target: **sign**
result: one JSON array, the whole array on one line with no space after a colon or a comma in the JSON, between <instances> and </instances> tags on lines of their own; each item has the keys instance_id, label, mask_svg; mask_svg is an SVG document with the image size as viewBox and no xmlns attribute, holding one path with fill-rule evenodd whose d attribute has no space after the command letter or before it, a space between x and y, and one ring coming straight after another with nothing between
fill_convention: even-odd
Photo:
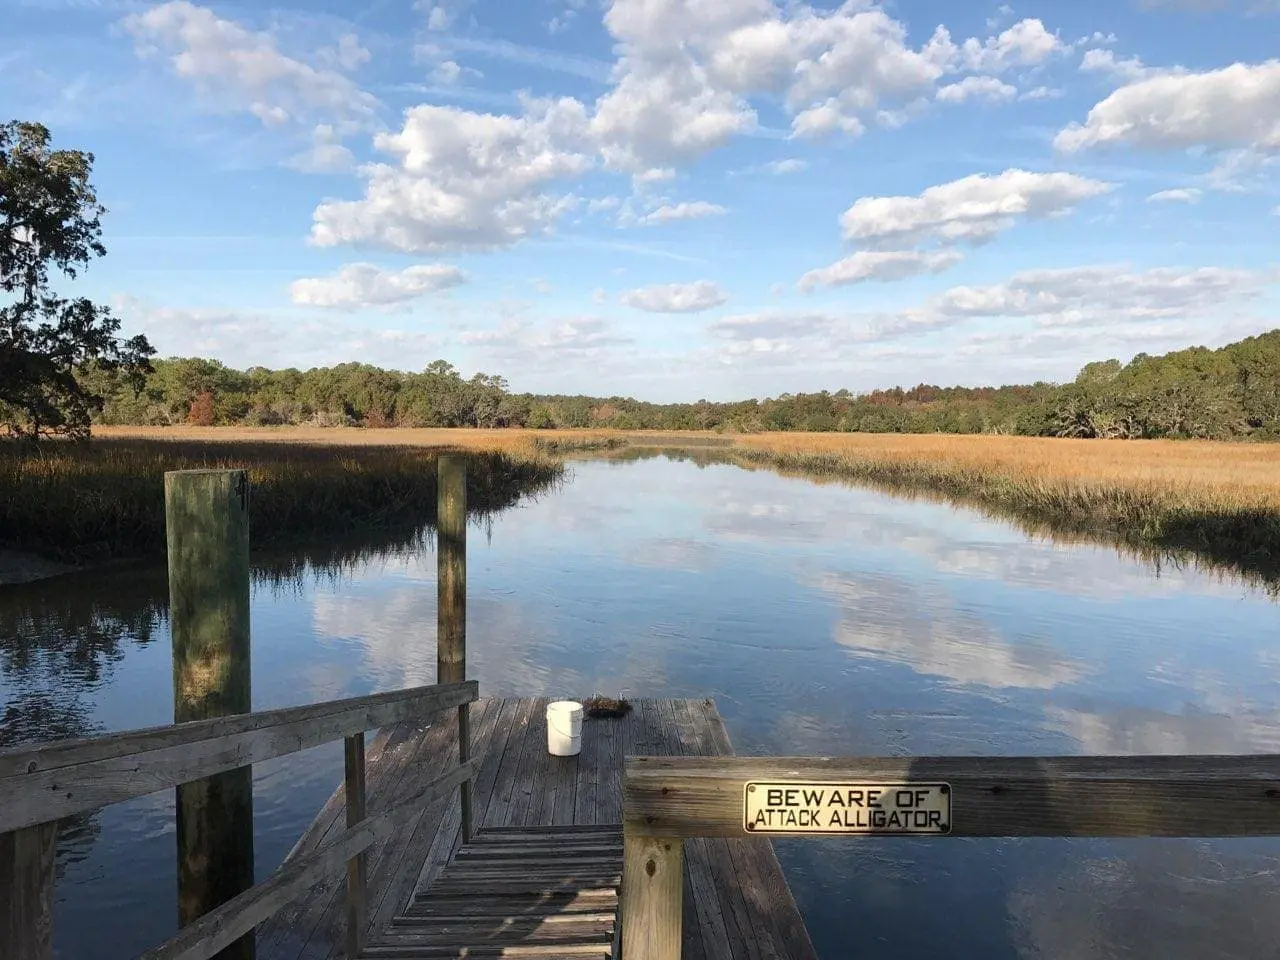
<instances>
[{"instance_id":1,"label":"sign","mask_svg":"<svg viewBox=\"0 0 1280 960\"><path fill-rule=\"evenodd\" d=\"M752 781L744 785L744 829L752 833L807 834L911 834L942 835L951 831L950 785L936 782L865 783L809 782L789 781L777 782Z\"/></svg>"}]
</instances>

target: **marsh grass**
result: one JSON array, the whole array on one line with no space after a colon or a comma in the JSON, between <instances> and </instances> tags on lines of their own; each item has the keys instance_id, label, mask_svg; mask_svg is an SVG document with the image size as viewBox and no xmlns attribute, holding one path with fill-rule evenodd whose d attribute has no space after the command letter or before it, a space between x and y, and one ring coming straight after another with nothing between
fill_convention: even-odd
<instances>
[{"instance_id":1,"label":"marsh grass","mask_svg":"<svg viewBox=\"0 0 1280 960\"><path fill-rule=\"evenodd\" d=\"M1280 585L1280 445L1205 442L1072 440L1010 437L774 435L740 437L730 456L742 465L762 466L811 480L843 480L870 484L893 492L923 494L978 507L1038 535L1100 540L1127 547L1149 559L1185 562L1197 559L1259 578L1274 593Z\"/></svg>"},{"instance_id":2,"label":"marsh grass","mask_svg":"<svg viewBox=\"0 0 1280 960\"><path fill-rule=\"evenodd\" d=\"M13 444L0 444L0 543L76 564L164 552L163 474L170 470L201 468L247 468L252 484L250 523L254 545L333 541L358 530L399 529L407 536L434 521L436 496L436 458L443 452L460 452L468 458L468 513L481 517L509 507L526 494L548 487L563 475L562 461L528 440L495 450L473 443L427 446L376 444L289 442L224 436L215 440L179 435L173 439L102 437L88 444L48 443L34 448Z\"/></svg>"}]
</instances>

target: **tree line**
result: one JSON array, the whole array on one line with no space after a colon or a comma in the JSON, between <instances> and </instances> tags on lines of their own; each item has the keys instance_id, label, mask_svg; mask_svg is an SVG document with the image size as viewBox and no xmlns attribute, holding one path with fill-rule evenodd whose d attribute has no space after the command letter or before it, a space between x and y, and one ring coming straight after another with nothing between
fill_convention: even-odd
<instances>
[{"instance_id":1,"label":"tree line","mask_svg":"<svg viewBox=\"0 0 1280 960\"><path fill-rule=\"evenodd\" d=\"M193 424L360 426L372 427L593 428L672 430L897 432L902 433L992 433L1042 436L1132 438L1280 439L1280 329L1214 350L1197 347L1158 356L1140 354L1125 364L1113 359L1087 364L1073 382L969 388L926 385L856 393L846 390L791 394L735 402L651 403L630 398L514 393L502 377L480 373L465 379L449 362L437 360L416 374L353 363L304 370L233 369L208 358L176 358L154 361L139 388L117 369L88 367L79 373L87 391L104 398L95 423L144 425Z\"/></svg>"}]
</instances>

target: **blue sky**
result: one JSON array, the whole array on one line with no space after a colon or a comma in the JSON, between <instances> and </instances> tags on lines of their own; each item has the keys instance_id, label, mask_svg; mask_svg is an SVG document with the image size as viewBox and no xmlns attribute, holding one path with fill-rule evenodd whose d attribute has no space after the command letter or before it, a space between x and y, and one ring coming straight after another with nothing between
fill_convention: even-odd
<instances>
[{"instance_id":1,"label":"blue sky","mask_svg":"<svg viewBox=\"0 0 1280 960\"><path fill-rule=\"evenodd\" d=\"M464 371L503 374L517 390L631 395L654 400L728 399L828 388L1070 379L1087 360L1227 342L1277 326L1280 233L1280 1L1266 0L1081 0L1017 4L916 2L783 3L761 0L301 0L291 5L114 0L0 0L0 117L44 121L59 145L93 151L108 253L78 284L116 307L128 332L146 332L163 355L211 355L233 365L309 366L355 360L412 370L442 356Z\"/></svg>"}]
</instances>

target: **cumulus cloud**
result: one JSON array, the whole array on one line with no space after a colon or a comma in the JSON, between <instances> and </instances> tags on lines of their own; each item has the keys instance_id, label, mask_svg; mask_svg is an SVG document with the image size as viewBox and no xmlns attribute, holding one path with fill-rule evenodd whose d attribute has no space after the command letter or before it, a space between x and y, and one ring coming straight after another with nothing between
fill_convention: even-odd
<instances>
[{"instance_id":1,"label":"cumulus cloud","mask_svg":"<svg viewBox=\"0 0 1280 960\"><path fill-rule=\"evenodd\" d=\"M988 241L1023 217L1034 219L1065 215L1081 202L1111 190L1111 184L1064 172L1038 173L1011 168L998 175L974 175L929 188L917 196L865 197L858 200L840 217L844 238L869 247L907 247L930 239L949 244L963 241L976 244Z\"/></svg>"},{"instance_id":2,"label":"cumulus cloud","mask_svg":"<svg viewBox=\"0 0 1280 960\"><path fill-rule=\"evenodd\" d=\"M1197 188L1175 188L1156 192L1146 198L1148 202L1165 203L1185 203L1192 204L1196 203L1201 199L1202 191Z\"/></svg>"},{"instance_id":3,"label":"cumulus cloud","mask_svg":"<svg viewBox=\"0 0 1280 960\"><path fill-rule=\"evenodd\" d=\"M1085 51L1080 66L1081 71L1100 73L1129 82L1141 80L1153 72L1137 57L1119 59L1112 50L1096 48Z\"/></svg>"},{"instance_id":4,"label":"cumulus cloud","mask_svg":"<svg viewBox=\"0 0 1280 960\"><path fill-rule=\"evenodd\" d=\"M663 204L638 219L639 223L645 225L655 225L669 222L704 218L723 215L728 212L725 207L705 201L693 201L674 204Z\"/></svg>"},{"instance_id":5,"label":"cumulus cloud","mask_svg":"<svg viewBox=\"0 0 1280 960\"><path fill-rule=\"evenodd\" d=\"M725 303L728 299L727 295L717 283L709 280L701 280L696 282L681 284L655 285L626 291L620 297L621 302L628 306L644 311L666 313L688 313L704 311Z\"/></svg>"},{"instance_id":6,"label":"cumulus cloud","mask_svg":"<svg viewBox=\"0 0 1280 960\"><path fill-rule=\"evenodd\" d=\"M994 73L1020 66L1032 66L1042 63L1055 54L1062 52L1067 48L1056 35L1050 33L1040 19L1024 19L984 43L972 38L965 41L960 50L960 57L965 66L973 71Z\"/></svg>"},{"instance_id":7,"label":"cumulus cloud","mask_svg":"<svg viewBox=\"0 0 1280 960\"><path fill-rule=\"evenodd\" d=\"M798 285L800 290L806 292L819 285L846 285L870 280L891 281L928 273L940 273L962 260L962 255L953 249L933 252L909 251L860 251L827 267L809 271L802 276Z\"/></svg>"},{"instance_id":8,"label":"cumulus cloud","mask_svg":"<svg viewBox=\"0 0 1280 960\"><path fill-rule=\"evenodd\" d=\"M136 39L140 55L167 53L172 71L192 83L219 109L248 111L266 125L321 120L351 128L370 125L379 107L378 101L334 69L318 69L280 52L270 34L252 32L232 21L221 19L209 10L183 0L171 1L124 18L123 28ZM333 57L341 56L347 63L359 60L358 45L340 43Z\"/></svg>"},{"instance_id":9,"label":"cumulus cloud","mask_svg":"<svg viewBox=\"0 0 1280 960\"><path fill-rule=\"evenodd\" d=\"M369 263L356 263L343 266L335 276L298 279L291 284L291 298L295 304L334 308L353 309L370 306L382 306L403 303L429 293L442 291L463 284L467 277L459 267L444 264L416 265L400 271L385 270Z\"/></svg>"},{"instance_id":10,"label":"cumulus cloud","mask_svg":"<svg viewBox=\"0 0 1280 960\"><path fill-rule=\"evenodd\" d=\"M795 136L814 136L836 132L860 135L867 116L896 117L896 108L928 96L937 82L949 72L997 73L1014 67L1038 65L1063 46L1038 20L1025 19L986 41L970 38L958 47L942 26L920 47L908 45L906 27L879 7L851 2L829 11L798 4L782 9L771 0L743 0L715 5L698 0L612 0L603 20L623 54L614 71L616 86L598 101L593 125L609 165L626 170L665 165L705 153L759 124L750 98L764 96L779 99L791 116Z\"/></svg>"},{"instance_id":11,"label":"cumulus cloud","mask_svg":"<svg viewBox=\"0 0 1280 960\"><path fill-rule=\"evenodd\" d=\"M1159 149L1184 149L1197 146L1219 149L1250 148L1268 151L1280 150L1280 60L1271 60L1258 64L1235 64L1208 72L1153 75L1120 88L1090 109L1084 124L1072 123L1055 136L1054 147L1066 153L1101 145L1120 144Z\"/></svg>"},{"instance_id":12,"label":"cumulus cloud","mask_svg":"<svg viewBox=\"0 0 1280 960\"><path fill-rule=\"evenodd\" d=\"M374 147L398 161L365 166L365 197L354 201L326 201L315 209L311 239L314 244L364 243L412 253L497 248L551 230L559 216L576 202L571 196L552 197L543 191L555 181L579 176L593 166L593 159L581 146L587 120L581 103L570 98L526 102L523 116L481 114L451 107L423 105L407 110L402 130L375 136Z\"/></svg>"},{"instance_id":13,"label":"cumulus cloud","mask_svg":"<svg viewBox=\"0 0 1280 960\"><path fill-rule=\"evenodd\" d=\"M1011 100L1018 92L1015 87L991 76L969 76L960 81L941 87L938 91L936 97L940 102L955 103L962 103L971 98L995 102Z\"/></svg>"}]
</instances>

